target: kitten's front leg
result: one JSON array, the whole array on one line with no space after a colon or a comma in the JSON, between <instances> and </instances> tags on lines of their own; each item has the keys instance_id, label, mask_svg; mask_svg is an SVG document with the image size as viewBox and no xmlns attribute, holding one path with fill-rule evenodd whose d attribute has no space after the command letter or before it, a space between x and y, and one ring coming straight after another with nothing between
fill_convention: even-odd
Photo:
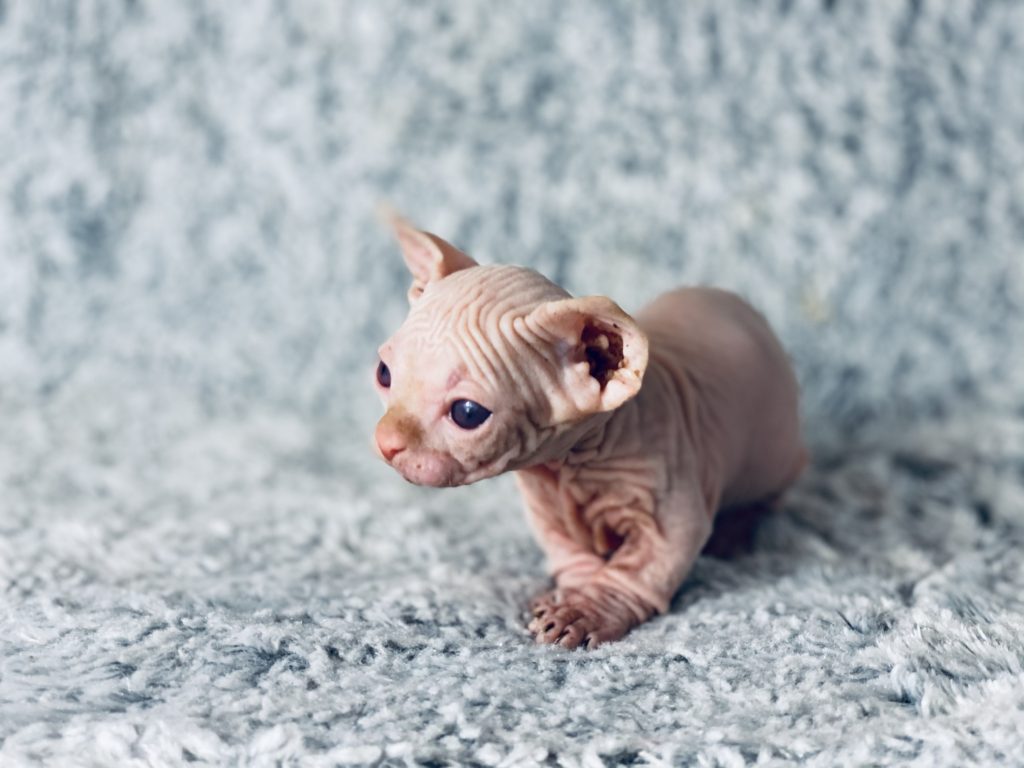
<instances>
[{"instance_id":1,"label":"kitten's front leg","mask_svg":"<svg viewBox=\"0 0 1024 768\"><path fill-rule=\"evenodd\" d=\"M537 503L538 498L527 495L527 515L536 538L546 556L548 568L557 586L531 600L531 610L536 618L559 602L566 589L577 589L587 584L606 563L605 559L587 549L571 537L555 515L550 514L552 508Z\"/></svg>"},{"instance_id":2,"label":"kitten's front leg","mask_svg":"<svg viewBox=\"0 0 1024 768\"><path fill-rule=\"evenodd\" d=\"M696 496L669 500L653 515L645 510L621 510L615 517L616 532L623 537L621 545L586 576L569 584L558 579L559 589L537 605L530 627L538 642L559 644L570 649L583 644L590 648L618 639L656 612L665 613L674 594L685 577L710 534L711 516Z\"/></svg>"},{"instance_id":3,"label":"kitten's front leg","mask_svg":"<svg viewBox=\"0 0 1024 768\"><path fill-rule=\"evenodd\" d=\"M543 467L535 467L517 472L516 478L525 503L527 517L534 534L546 556L548 567L556 583L556 588L543 593L532 600L530 605L534 618L542 616L560 602L563 591L584 586L606 563L605 559L588 549L568 532L564 518L565 509L572 506L572 502L561 495L556 473Z\"/></svg>"}]
</instances>

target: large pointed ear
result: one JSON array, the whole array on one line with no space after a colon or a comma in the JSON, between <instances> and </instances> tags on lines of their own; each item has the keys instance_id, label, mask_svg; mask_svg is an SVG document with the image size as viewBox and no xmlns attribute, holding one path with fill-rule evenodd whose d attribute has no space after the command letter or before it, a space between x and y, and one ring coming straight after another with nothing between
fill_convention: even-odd
<instances>
[{"instance_id":1,"label":"large pointed ear","mask_svg":"<svg viewBox=\"0 0 1024 768\"><path fill-rule=\"evenodd\" d=\"M639 392L648 360L648 340L633 318L607 297L593 296L552 301L539 306L528 316L527 323L538 335L549 343L560 368L563 393L576 413L563 416L583 415L614 410L625 403Z\"/></svg>"},{"instance_id":2,"label":"large pointed ear","mask_svg":"<svg viewBox=\"0 0 1024 768\"><path fill-rule=\"evenodd\" d=\"M405 263L413 277L413 281L408 293L410 304L419 298L428 283L442 279L456 271L477 266L477 262L467 255L436 235L420 230L395 213L385 211L384 213L399 243Z\"/></svg>"}]
</instances>

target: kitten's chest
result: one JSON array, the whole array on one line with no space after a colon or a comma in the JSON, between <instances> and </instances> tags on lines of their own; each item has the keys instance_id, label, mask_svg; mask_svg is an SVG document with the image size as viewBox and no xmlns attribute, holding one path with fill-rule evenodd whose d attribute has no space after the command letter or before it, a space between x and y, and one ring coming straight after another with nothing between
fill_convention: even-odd
<instances>
[{"instance_id":1,"label":"kitten's chest","mask_svg":"<svg viewBox=\"0 0 1024 768\"><path fill-rule=\"evenodd\" d=\"M656 511L656 474L645 461L605 462L597 465L578 465L554 464L528 471L529 476L521 485L535 514L588 550L603 556L610 554L619 546L638 517L653 516Z\"/></svg>"}]
</instances>

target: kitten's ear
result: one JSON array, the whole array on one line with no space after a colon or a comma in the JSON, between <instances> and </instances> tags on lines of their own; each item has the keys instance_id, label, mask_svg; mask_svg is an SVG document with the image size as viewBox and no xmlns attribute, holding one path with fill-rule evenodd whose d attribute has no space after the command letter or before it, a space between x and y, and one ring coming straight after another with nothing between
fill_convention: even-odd
<instances>
[{"instance_id":1,"label":"kitten's ear","mask_svg":"<svg viewBox=\"0 0 1024 768\"><path fill-rule=\"evenodd\" d=\"M607 297L594 296L553 301L540 305L527 318L527 325L549 344L560 367L563 392L576 414L561 414L567 417L610 411L622 405L639 392L648 359L648 339L633 318Z\"/></svg>"},{"instance_id":2,"label":"kitten's ear","mask_svg":"<svg viewBox=\"0 0 1024 768\"><path fill-rule=\"evenodd\" d=\"M395 212L385 209L381 212L392 229L400 246L404 260L414 279L408 293L410 304L419 298L427 284L441 279L457 271L471 267L477 266L477 262L467 255L436 235L419 230Z\"/></svg>"}]
</instances>

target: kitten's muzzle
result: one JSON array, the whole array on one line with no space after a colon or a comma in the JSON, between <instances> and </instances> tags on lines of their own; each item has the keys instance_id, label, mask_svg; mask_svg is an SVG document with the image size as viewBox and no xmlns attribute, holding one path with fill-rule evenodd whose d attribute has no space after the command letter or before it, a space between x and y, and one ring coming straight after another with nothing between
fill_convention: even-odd
<instances>
[{"instance_id":1,"label":"kitten's muzzle","mask_svg":"<svg viewBox=\"0 0 1024 768\"><path fill-rule=\"evenodd\" d=\"M418 443L421 437L421 431L418 424L400 409L390 408L378 422L375 432L375 443L380 454L389 464L400 453Z\"/></svg>"},{"instance_id":2,"label":"kitten's muzzle","mask_svg":"<svg viewBox=\"0 0 1024 768\"><path fill-rule=\"evenodd\" d=\"M422 430L408 416L399 411L389 410L379 422L375 431L375 443L379 455L408 481L415 484L437 487L456 485L457 468L449 458L439 452L425 448L422 444Z\"/></svg>"},{"instance_id":3,"label":"kitten's muzzle","mask_svg":"<svg viewBox=\"0 0 1024 768\"><path fill-rule=\"evenodd\" d=\"M376 437L376 443L378 451L381 456L386 462L391 463L395 457L405 449L406 445L402 442L390 439L386 435L383 441L379 433Z\"/></svg>"},{"instance_id":4,"label":"kitten's muzzle","mask_svg":"<svg viewBox=\"0 0 1024 768\"><path fill-rule=\"evenodd\" d=\"M387 462L402 475L404 479L413 484L434 487L449 487L460 484L457 469L451 460L438 452L413 449L399 451Z\"/></svg>"}]
</instances>

